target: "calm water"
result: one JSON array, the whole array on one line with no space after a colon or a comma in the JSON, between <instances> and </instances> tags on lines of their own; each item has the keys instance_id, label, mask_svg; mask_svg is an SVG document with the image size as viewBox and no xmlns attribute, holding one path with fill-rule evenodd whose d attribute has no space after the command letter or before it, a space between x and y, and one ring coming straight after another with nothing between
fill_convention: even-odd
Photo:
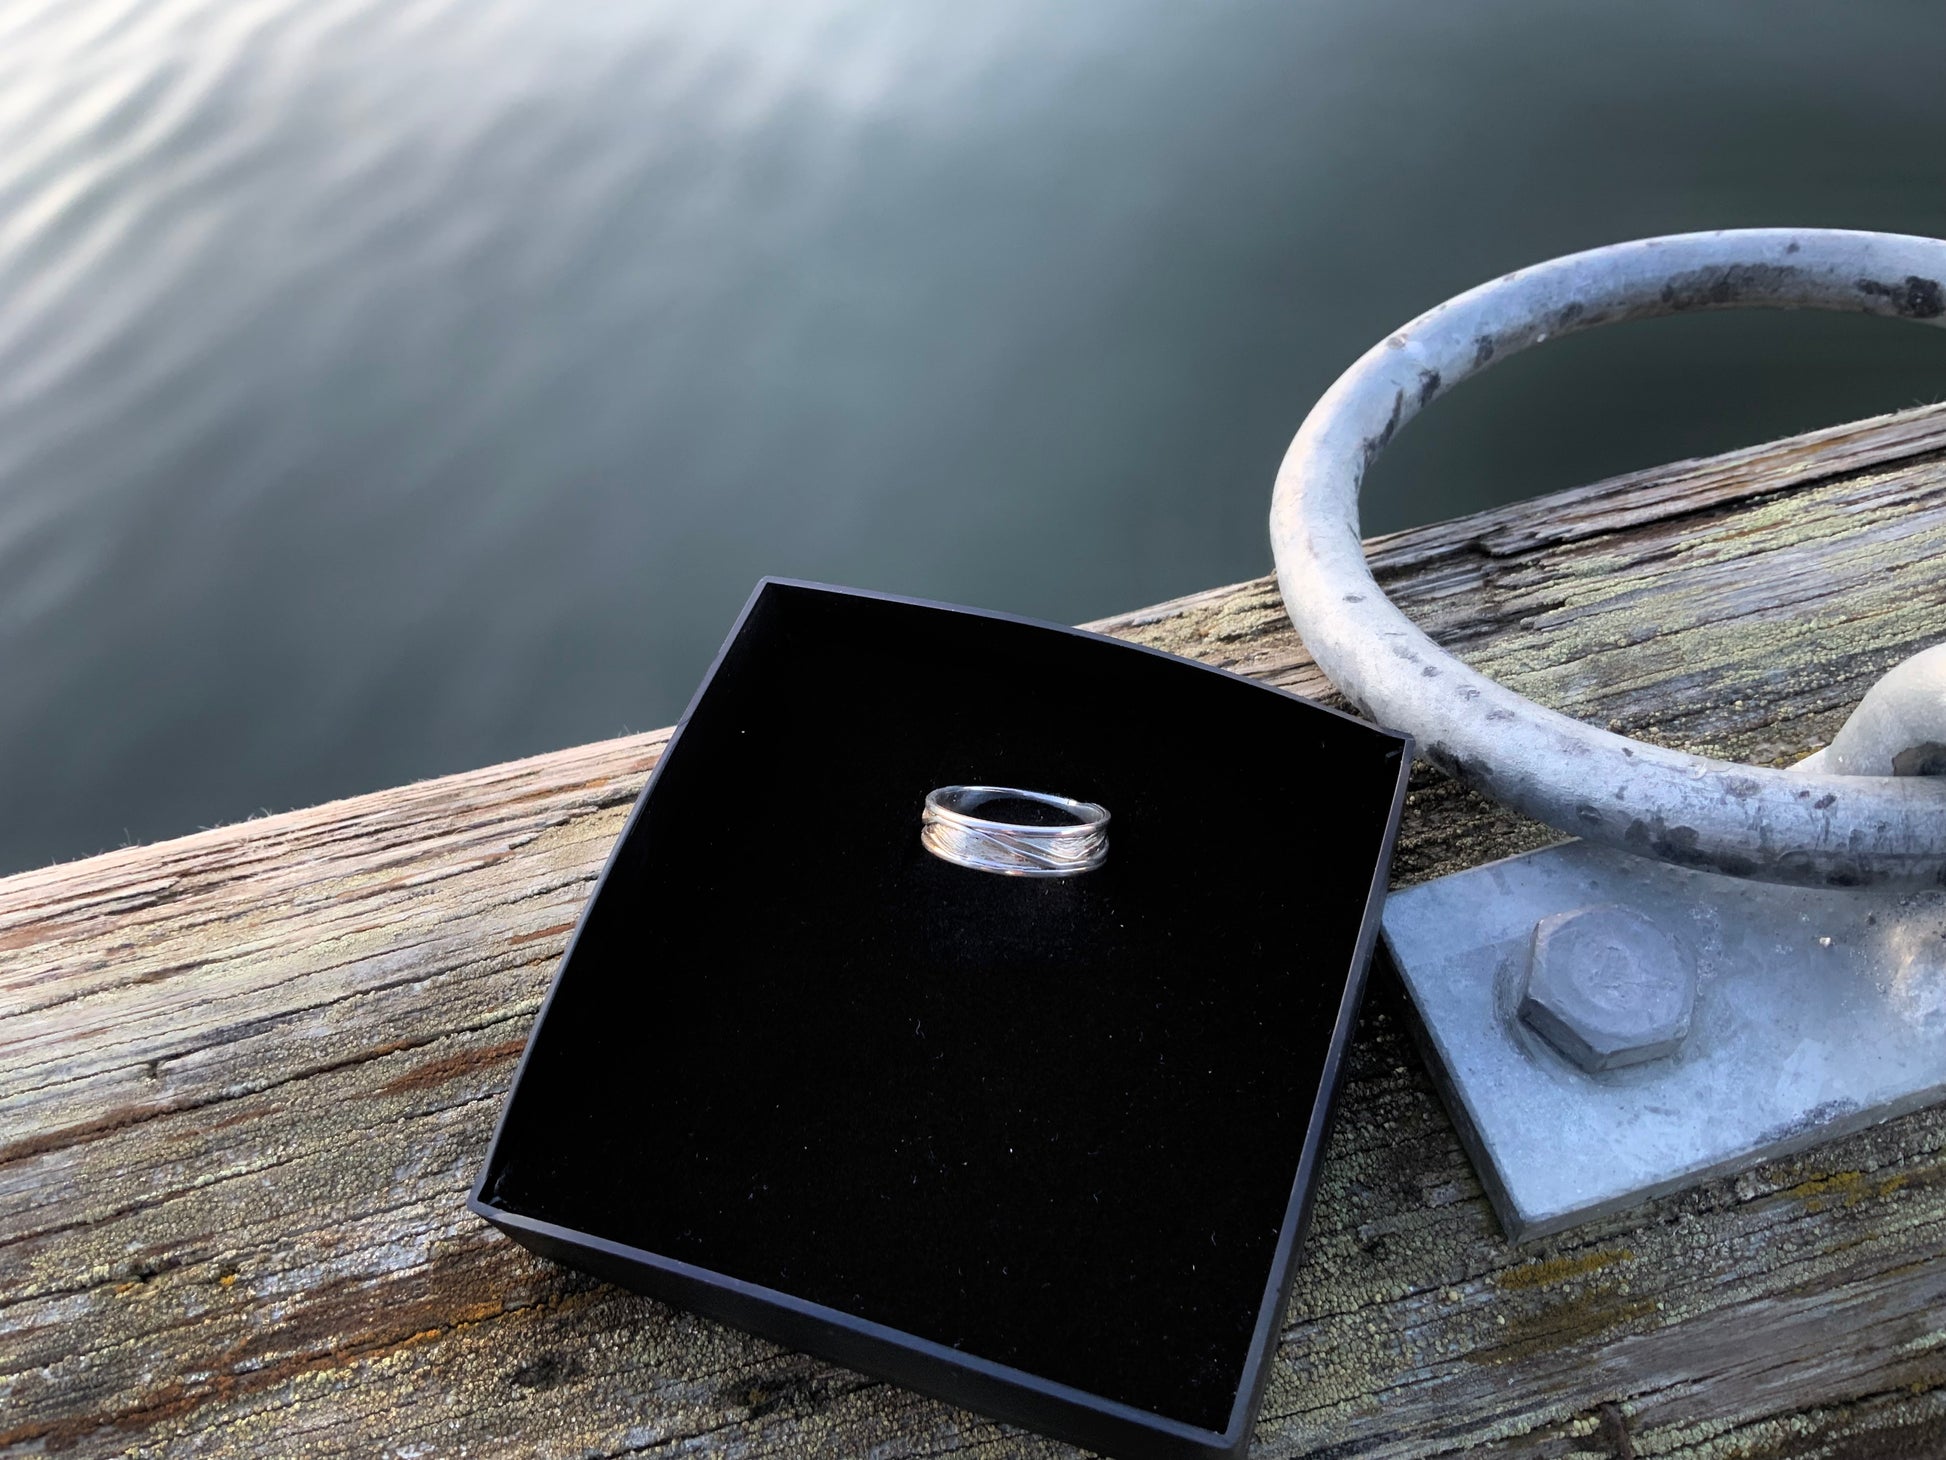
<instances>
[{"instance_id":1,"label":"calm water","mask_svg":"<svg viewBox=\"0 0 1946 1460\"><path fill-rule=\"evenodd\" d=\"M1291 432L1340 367L1413 312L1503 269L1600 241L1689 228L1793 221L1946 233L1946 10L1934 5L1604 4L1118 0L776 0L671 4L537 0L3 0L0 37L0 871L669 721L757 576L785 572L1076 621L1267 570L1268 483ZM1367 522L1393 527L1663 459L1946 395L1946 334L1874 321L1712 318L1615 330L1511 363L1417 423L1379 469Z\"/></svg>"}]
</instances>

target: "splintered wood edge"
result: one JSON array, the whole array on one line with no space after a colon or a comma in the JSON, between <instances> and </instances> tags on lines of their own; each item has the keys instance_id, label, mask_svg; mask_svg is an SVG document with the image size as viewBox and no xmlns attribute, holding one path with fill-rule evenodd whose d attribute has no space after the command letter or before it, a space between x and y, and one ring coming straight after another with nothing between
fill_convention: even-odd
<instances>
[{"instance_id":1,"label":"splintered wood edge","mask_svg":"<svg viewBox=\"0 0 1946 1460\"><path fill-rule=\"evenodd\" d=\"M0 879L0 1454L884 1454L1058 1455L1066 1448L639 1299L532 1258L465 1214L462 1200L540 998L597 870L668 735L657 731L363 796ZM1383 978L1360 1031L1257 1441L1257 1453L1423 1454L1498 1443L1532 1453L1798 1454L1946 1446L1946 1116L1929 1111L1518 1252L1505 1243L1405 1034L1405 1012ZM1781 764L1829 733L1880 668L1936 634L1940 588L1924 564L1946 558L1946 408L1932 407L1647 472L1371 542L1385 588L1434 634L1526 694L1636 734ZM1329 699L1266 577L1090 625ZM1419 770L1396 869L1408 881L1543 843L1552 835ZM1773 579L1748 569L1757 559L1795 568Z\"/></svg>"}]
</instances>

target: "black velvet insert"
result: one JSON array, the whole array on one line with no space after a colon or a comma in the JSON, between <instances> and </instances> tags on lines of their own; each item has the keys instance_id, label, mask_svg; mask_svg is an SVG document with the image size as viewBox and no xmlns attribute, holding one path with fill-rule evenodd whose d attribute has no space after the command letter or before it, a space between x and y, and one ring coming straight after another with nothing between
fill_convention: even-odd
<instances>
[{"instance_id":1,"label":"black velvet insert","mask_svg":"<svg viewBox=\"0 0 1946 1460\"><path fill-rule=\"evenodd\" d=\"M765 584L664 763L574 943L511 1103L481 1192L485 1203L759 1284L1197 1427L1223 1430L1237 1394L1395 799L1403 741L1302 701L1186 662L1017 621L805 586ZM920 848L920 806L931 788L995 782L1100 802L1113 814L1107 865L1075 879L1004 878L948 866Z\"/></svg>"}]
</instances>

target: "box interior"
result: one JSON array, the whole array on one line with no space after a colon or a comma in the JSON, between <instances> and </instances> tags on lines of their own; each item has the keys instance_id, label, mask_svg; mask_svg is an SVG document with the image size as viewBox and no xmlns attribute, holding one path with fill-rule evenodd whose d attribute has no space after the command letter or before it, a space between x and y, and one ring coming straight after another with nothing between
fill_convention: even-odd
<instances>
[{"instance_id":1,"label":"box interior","mask_svg":"<svg viewBox=\"0 0 1946 1460\"><path fill-rule=\"evenodd\" d=\"M665 761L572 947L512 1098L481 1194L486 1204L705 1267L1210 1431L1229 1422L1399 781L1401 738L1226 674L1015 620L776 582L761 589ZM949 783L999 783L1098 801L1113 813L1107 865L1077 879L1011 879L950 866L920 848L920 807L928 790Z\"/></svg>"}]
</instances>

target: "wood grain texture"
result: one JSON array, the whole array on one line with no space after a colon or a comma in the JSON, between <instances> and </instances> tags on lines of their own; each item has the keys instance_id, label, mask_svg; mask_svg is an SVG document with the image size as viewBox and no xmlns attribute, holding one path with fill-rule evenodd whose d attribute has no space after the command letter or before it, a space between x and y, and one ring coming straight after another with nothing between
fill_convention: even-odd
<instances>
[{"instance_id":1,"label":"wood grain texture","mask_svg":"<svg viewBox=\"0 0 1946 1460\"><path fill-rule=\"evenodd\" d=\"M665 737L651 733L0 880L0 1454L188 1456L1057 1456L1063 1447L629 1295L534 1258L465 1213L462 1200L565 936ZM1946 1111L1929 1111L1520 1251L1505 1243L1408 1039L1395 983L1382 969L1360 1032L1256 1446L1260 1454L1941 1455L1946 1437ZM1879 671L1940 636L1946 571L1946 410L1927 409L1603 484L1373 542L1379 578L1415 619L1474 664L1544 702L1636 736L1776 764L1821 745ZM1328 698L1266 578L1108 621L1106 630ZM1408 882L1552 839L1422 769L1407 812L1397 877Z\"/></svg>"}]
</instances>

